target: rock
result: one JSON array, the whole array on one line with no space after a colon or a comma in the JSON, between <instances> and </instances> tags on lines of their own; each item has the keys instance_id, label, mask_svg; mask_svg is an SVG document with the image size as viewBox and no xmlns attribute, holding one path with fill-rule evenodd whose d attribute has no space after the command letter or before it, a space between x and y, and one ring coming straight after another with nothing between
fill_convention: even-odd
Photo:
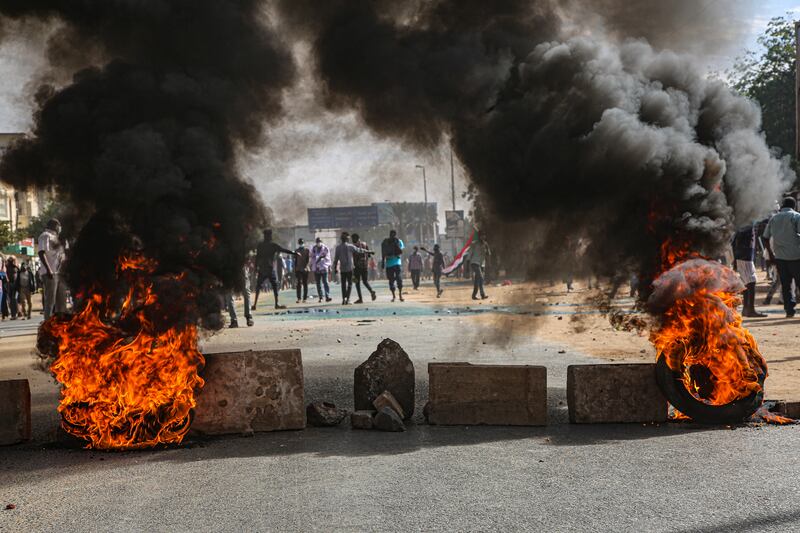
<instances>
[{"instance_id":1,"label":"rock","mask_svg":"<svg viewBox=\"0 0 800 533\"><path fill-rule=\"evenodd\" d=\"M354 429L373 429L373 419L377 411L367 410L354 411L350 416L351 422L351 427Z\"/></svg>"},{"instance_id":2,"label":"rock","mask_svg":"<svg viewBox=\"0 0 800 533\"><path fill-rule=\"evenodd\" d=\"M384 339L366 361L356 368L354 372L354 405L356 410L372 410L374 400L385 391L389 391L395 398L402 408L405 420L409 418L414 414L415 391L415 375L413 363L409 357L399 344L390 339Z\"/></svg>"},{"instance_id":3,"label":"rock","mask_svg":"<svg viewBox=\"0 0 800 533\"><path fill-rule=\"evenodd\" d=\"M203 388L198 392L194 418L191 428L192 432L204 435L233 434L251 434L255 432L296 429L304 429L306 425L305 412L303 369L300 349L287 350L268 350L207 354L205 366L201 375L206 382Z\"/></svg>"},{"instance_id":4,"label":"rock","mask_svg":"<svg viewBox=\"0 0 800 533\"><path fill-rule=\"evenodd\" d=\"M31 395L28 380L24 379L0 381L0 445L10 445L29 440L31 436Z\"/></svg>"},{"instance_id":5,"label":"rock","mask_svg":"<svg viewBox=\"0 0 800 533\"><path fill-rule=\"evenodd\" d=\"M373 405L376 411L381 411L385 407L391 407L402 419L406 419L403 408L389 391L384 391L373 401Z\"/></svg>"},{"instance_id":6,"label":"rock","mask_svg":"<svg viewBox=\"0 0 800 533\"><path fill-rule=\"evenodd\" d=\"M374 418L373 423L375 428L382 431L397 432L405 431L405 426L401 417L392 408L387 406L381 409Z\"/></svg>"},{"instance_id":7,"label":"rock","mask_svg":"<svg viewBox=\"0 0 800 533\"><path fill-rule=\"evenodd\" d=\"M337 408L334 403L317 401L309 404L306 409L307 424L311 426L320 427L329 427L338 426L347 417L348 411L344 409Z\"/></svg>"}]
</instances>

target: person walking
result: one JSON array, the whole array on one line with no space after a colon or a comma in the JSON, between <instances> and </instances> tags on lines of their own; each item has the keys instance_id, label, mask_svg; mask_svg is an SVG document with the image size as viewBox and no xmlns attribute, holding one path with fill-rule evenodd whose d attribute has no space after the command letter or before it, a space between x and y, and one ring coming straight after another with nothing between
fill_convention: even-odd
<instances>
[{"instance_id":1,"label":"person walking","mask_svg":"<svg viewBox=\"0 0 800 533\"><path fill-rule=\"evenodd\" d=\"M324 295L326 302L331 302L328 278L328 273L331 263L330 252L327 246L322 242L321 238L317 237L315 244L310 253L311 261L311 269L314 274L319 302L322 302L323 296L323 286L324 288Z\"/></svg>"},{"instance_id":2,"label":"person walking","mask_svg":"<svg viewBox=\"0 0 800 533\"><path fill-rule=\"evenodd\" d=\"M280 286L276 274L274 266L277 254L282 253L295 254L295 252L288 250L273 242L273 234L271 228L263 231L263 241L258 245L256 253L256 262L257 278L255 295L253 304L251 310L256 310L257 302L262 285L267 279L271 284L275 302L275 309L285 309L286 307L279 304L279 294Z\"/></svg>"},{"instance_id":3,"label":"person walking","mask_svg":"<svg viewBox=\"0 0 800 533\"><path fill-rule=\"evenodd\" d=\"M361 287L362 282L365 288L370 292L372 302L377 298L376 293L369 283L369 266L371 262L374 266L374 261L372 257L373 253L365 242L361 241L359 235L354 233L351 237L352 243L359 250L353 253L354 263L354 281L358 296L358 300L353 303L358 304L363 303Z\"/></svg>"},{"instance_id":4,"label":"person walking","mask_svg":"<svg viewBox=\"0 0 800 533\"><path fill-rule=\"evenodd\" d=\"M484 236L482 232L476 231L475 238L471 246L469 252L469 263L473 278L473 287L472 300L479 300L477 296L480 291L480 299L484 299L488 298L484 289L484 277L486 261L491 252L484 240Z\"/></svg>"},{"instance_id":5,"label":"person walking","mask_svg":"<svg viewBox=\"0 0 800 533\"><path fill-rule=\"evenodd\" d=\"M23 261L20 267L16 282L16 291L18 295L19 309L19 316L23 319L31 319L32 301L32 294L36 291L35 281L35 277L29 267L27 262Z\"/></svg>"},{"instance_id":6,"label":"person walking","mask_svg":"<svg viewBox=\"0 0 800 533\"><path fill-rule=\"evenodd\" d=\"M244 314L247 326L251 328L254 324L250 306L250 298L251 294L250 285L250 275L249 260L242 267L242 294L244 302ZM237 315L234 303L234 291L229 291L227 299L227 308L230 318L230 328L238 328L238 322Z\"/></svg>"},{"instance_id":7,"label":"person walking","mask_svg":"<svg viewBox=\"0 0 800 533\"><path fill-rule=\"evenodd\" d=\"M16 320L18 317L18 301L17 278L19 271L19 267L14 256L9 256L6 262L7 290L5 291L11 320Z\"/></svg>"},{"instance_id":8,"label":"person walking","mask_svg":"<svg viewBox=\"0 0 800 533\"><path fill-rule=\"evenodd\" d=\"M764 232L765 244L771 262L776 264L780 281L784 308L787 319L795 316L796 299L792 287L792 281L800 288L800 214L796 210L796 200L790 196L783 200L780 211L770 219Z\"/></svg>"},{"instance_id":9,"label":"person walking","mask_svg":"<svg viewBox=\"0 0 800 533\"><path fill-rule=\"evenodd\" d=\"M737 231L734 236L732 243L736 269L746 287L743 296L743 302L742 315L745 317L757 317L762 318L768 316L755 310L756 287L755 252L756 246L756 228L754 224L748 224Z\"/></svg>"},{"instance_id":10,"label":"person walking","mask_svg":"<svg viewBox=\"0 0 800 533\"><path fill-rule=\"evenodd\" d=\"M0 253L0 320L5 321L9 315L9 310L7 300L7 281L5 268L6 260L4 256Z\"/></svg>"},{"instance_id":11,"label":"person walking","mask_svg":"<svg viewBox=\"0 0 800 533\"><path fill-rule=\"evenodd\" d=\"M391 230L388 238L384 239L381 246L382 258L382 268L385 268L387 277L392 295L392 302L395 302L395 287L397 287L400 301L404 301L402 290L402 255L404 248L404 244L402 240L398 238L395 230Z\"/></svg>"},{"instance_id":12,"label":"person walking","mask_svg":"<svg viewBox=\"0 0 800 533\"><path fill-rule=\"evenodd\" d=\"M352 290L354 263L354 252L358 250L353 244L349 242L350 236L348 232L343 232L340 237L341 241L336 247L334 252L333 267L334 276L341 268L342 305L349 305L350 294Z\"/></svg>"},{"instance_id":13,"label":"person walking","mask_svg":"<svg viewBox=\"0 0 800 533\"><path fill-rule=\"evenodd\" d=\"M305 303L308 297L308 283L310 256L310 251L305 246L303 238L297 240L298 247L295 251L296 255L294 263L294 270L297 298L296 303L301 303L301 293L302 295L302 302Z\"/></svg>"},{"instance_id":14,"label":"person walking","mask_svg":"<svg viewBox=\"0 0 800 533\"><path fill-rule=\"evenodd\" d=\"M423 259L419 251L419 247L414 245L412 254L408 257L408 266L412 282L412 286L414 290L419 290L421 275L423 267Z\"/></svg>"},{"instance_id":15,"label":"person walking","mask_svg":"<svg viewBox=\"0 0 800 533\"><path fill-rule=\"evenodd\" d=\"M46 223L46 228L38 239L38 254L41 264L39 272L43 280L43 312L45 321L55 313L66 313L66 284L62 277L61 269L65 256L65 246L60 241L61 223L56 219L51 219Z\"/></svg>"},{"instance_id":16,"label":"person walking","mask_svg":"<svg viewBox=\"0 0 800 533\"><path fill-rule=\"evenodd\" d=\"M432 258L431 269L434 283L437 293L437 298L440 298L443 292L440 285L442 273L445 263L445 259L440 249L439 244L435 244L432 252L423 247L421 249L427 253Z\"/></svg>"}]
</instances>

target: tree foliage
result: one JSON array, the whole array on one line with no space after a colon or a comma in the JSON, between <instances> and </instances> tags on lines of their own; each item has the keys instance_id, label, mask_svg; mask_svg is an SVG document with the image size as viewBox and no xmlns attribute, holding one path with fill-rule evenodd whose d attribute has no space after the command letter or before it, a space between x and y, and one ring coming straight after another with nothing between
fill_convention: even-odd
<instances>
[{"instance_id":1,"label":"tree foliage","mask_svg":"<svg viewBox=\"0 0 800 533\"><path fill-rule=\"evenodd\" d=\"M0 221L0 250L9 246L17 243L20 239L20 232L12 229L10 221Z\"/></svg>"},{"instance_id":2,"label":"tree foliage","mask_svg":"<svg viewBox=\"0 0 800 533\"><path fill-rule=\"evenodd\" d=\"M733 87L740 93L758 102L762 110L763 129L769 145L780 149L783 154L792 156L794 163L795 139L795 39L794 20L789 16L772 18L763 33L756 39L762 50L758 52L750 50L736 60L732 68L726 73Z\"/></svg>"}]
</instances>

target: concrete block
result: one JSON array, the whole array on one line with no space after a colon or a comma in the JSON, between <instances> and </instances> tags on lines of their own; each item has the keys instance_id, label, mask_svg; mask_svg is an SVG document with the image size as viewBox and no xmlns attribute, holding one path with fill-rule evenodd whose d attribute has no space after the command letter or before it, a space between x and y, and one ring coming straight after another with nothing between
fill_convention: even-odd
<instances>
[{"instance_id":1,"label":"concrete block","mask_svg":"<svg viewBox=\"0 0 800 533\"><path fill-rule=\"evenodd\" d=\"M790 401L778 400L776 404L772 411L783 416L794 419L800 419L800 402L796 401Z\"/></svg>"},{"instance_id":2,"label":"concrete block","mask_svg":"<svg viewBox=\"0 0 800 533\"><path fill-rule=\"evenodd\" d=\"M620 364L572 365L568 367L567 382L567 397L570 423L633 423L666 422L668 413L668 405L656 382L655 371L655 364Z\"/></svg>"},{"instance_id":3,"label":"concrete block","mask_svg":"<svg viewBox=\"0 0 800 533\"><path fill-rule=\"evenodd\" d=\"M29 440L31 436L31 398L29 384L26 379L0 381L0 445L10 445Z\"/></svg>"},{"instance_id":4,"label":"concrete block","mask_svg":"<svg viewBox=\"0 0 800 533\"><path fill-rule=\"evenodd\" d=\"M449 425L527 425L538 426L547 424L547 391L546 368L541 366L517 365L475 365L467 363L430 363L428 367L429 377L429 401L426 407L427 420L430 424Z\"/></svg>"},{"instance_id":5,"label":"concrete block","mask_svg":"<svg viewBox=\"0 0 800 533\"><path fill-rule=\"evenodd\" d=\"M231 434L244 434L280 430L303 429L306 424L302 359L300 349L288 350L267 350L209 354L205 355L206 364L201 374L206 383L199 392L191 429L194 433L208 435Z\"/></svg>"}]
</instances>

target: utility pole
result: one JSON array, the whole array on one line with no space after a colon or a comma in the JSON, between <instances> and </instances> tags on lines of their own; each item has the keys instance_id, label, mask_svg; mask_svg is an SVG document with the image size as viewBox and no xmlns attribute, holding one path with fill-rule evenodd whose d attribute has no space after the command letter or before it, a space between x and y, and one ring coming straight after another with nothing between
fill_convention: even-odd
<instances>
[{"instance_id":1,"label":"utility pole","mask_svg":"<svg viewBox=\"0 0 800 533\"><path fill-rule=\"evenodd\" d=\"M796 68L795 79L795 100L796 110L795 155L795 161L800 161L800 21L795 21L795 45L796 59L795 64Z\"/></svg>"},{"instance_id":2,"label":"utility pole","mask_svg":"<svg viewBox=\"0 0 800 533\"><path fill-rule=\"evenodd\" d=\"M423 220L424 220L422 228L423 228L422 234L420 236L423 245L425 241L425 227L429 221L428 220L428 211L427 188L426 181L425 166L421 165L416 165L416 168L422 169L424 192L424 211Z\"/></svg>"},{"instance_id":3,"label":"utility pole","mask_svg":"<svg viewBox=\"0 0 800 533\"><path fill-rule=\"evenodd\" d=\"M451 155L450 159L451 173L451 183L452 205L452 210L454 211L456 210L455 195L454 169L453 160L453 151L451 146Z\"/></svg>"}]
</instances>

